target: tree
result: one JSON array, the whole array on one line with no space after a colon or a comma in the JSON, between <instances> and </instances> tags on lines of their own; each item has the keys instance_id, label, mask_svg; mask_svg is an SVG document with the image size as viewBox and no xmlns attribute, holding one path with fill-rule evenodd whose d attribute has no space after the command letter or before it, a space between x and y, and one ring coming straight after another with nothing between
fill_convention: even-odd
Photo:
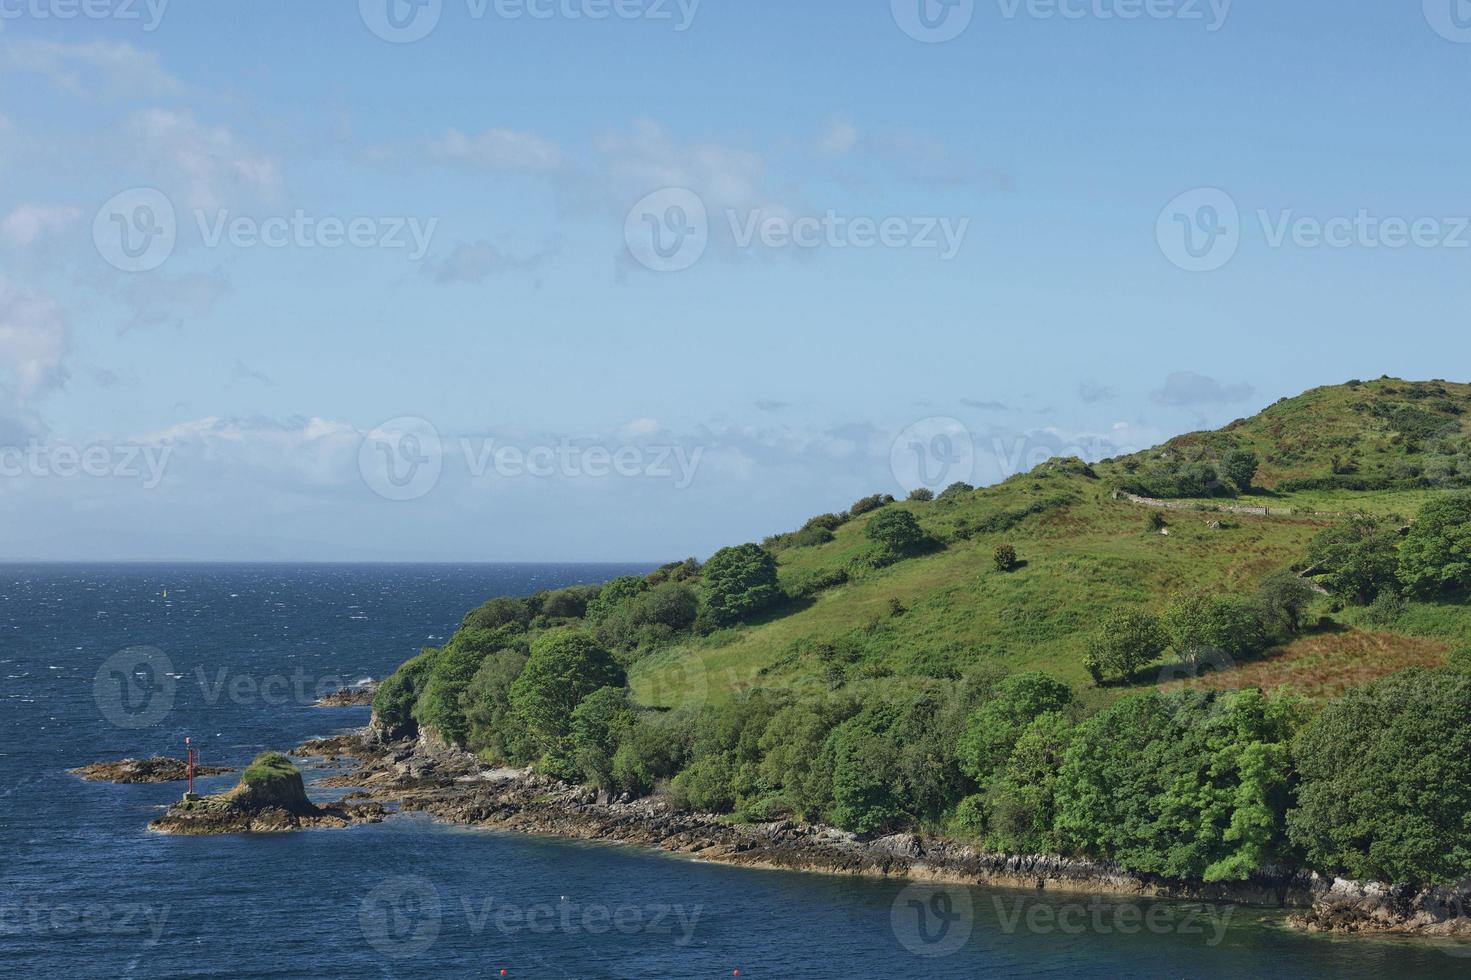
<instances>
[{"instance_id":1,"label":"tree","mask_svg":"<svg viewBox=\"0 0 1471 980\"><path fill-rule=\"evenodd\" d=\"M648 585L644 578L637 576L620 576L604 584L596 596L588 601L586 608L586 618L593 623L600 623L622 605L647 591Z\"/></svg>"},{"instance_id":2,"label":"tree","mask_svg":"<svg viewBox=\"0 0 1471 980\"><path fill-rule=\"evenodd\" d=\"M1204 592L1193 592L1177 596L1167 608L1162 619L1163 626L1177 655L1183 663L1195 667L1219 658L1239 659L1257 652L1266 644L1262 626L1249 603L1235 596Z\"/></svg>"},{"instance_id":3,"label":"tree","mask_svg":"<svg viewBox=\"0 0 1471 980\"><path fill-rule=\"evenodd\" d=\"M713 627L732 626L785 599L777 580L777 565L774 557L755 543L720 549L704 566L703 584L704 616Z\"/></svg>"},{"instance_id":4,"label":"tree","mask_svg":"<svg viewBox=\"0 0 1471 980\"><path fill-rule=\"evenodd\" d=\"M517 650L505 650L487 657L471 680L463 697L464 708L470 731L469 746L473 751L486 753L493 762L523 765L533 758L523 725L512 714L510 702L511 688L527 662L527 655Z\"/></svg>"},{"instance_id":5,"label":"tree","mask_svg":"<svg viewBox=\"0 0 1471 980\"><path fill-rule=\"evenodd\" d=\"M1290 838L1306 852L1310 865L1320 872L1415 885L1456 881L1471 873L1471 674L1452 669L1430 670L1414 668L1354 690L1330 703L1299 736L1293 749L1300 778L1296 807L1287 815Z\"/></svg>"},{"instance_id":6,"label":"tree","mask_svg":"<svg viewBox=\"0 0 1471 980\"><path fill-rule=\"evenodd\" d=\"M1409 529L1399 553L1398 577L1408 591L1425 596L1471 587L1471 493L1462 492L1435 497L1424 505L1417 520Z\"/></svg>"},{"instance_id":7,"label":"tree","mask_svg":"<svg viewBox=\"0 0 1471 980\"><path fill-rule=\"evenodd\" d=\"M572 712L569 739L569 746L574 764L584 782L603 788L614 785L612 759L624 734L634 724L635 716L629 703L626 690L621 687L606 687L595 691L582 700Z\"/></svg>"},{"instance_id":8,"label":"tree","mask_svg":"<svg viewBox=\"0 0 1471 980\"><path fill-rule=\"evenodd\" d=\"M886 552L887 557L897 559L909 556L923 550L930 540L912 513L898 509L890 509L881 512L871 519L865 529L865 536Z\"/></svg>"},{"instance_id":9,"label":"tree","mask_svg":"<svg viewBox=\"0 0 1471 980\"><path fill-rule=\"evenodd\" d=\"M490 600L468 614L464 619L463 626L468 629L493 630L508 626L524 629L531 619L531 612L525 600L511 597L500 597Z\"/></svg>"},{"instance_id":10,"label":"tree","mask_svg":"<svg viewBox=\"0 0 1471 980\"><path fill-rule=\"evenodd\" d=\"M1146 612L1135 610L1118 610L1107 615L1091 639L1084 664L1097 683L1110 678L1128 680L1141 668L1157 660L1167 647L1169 640L1158 618Z\"/></svg>"},{"instance_id":11,"label":"tree","mask_svg":"<svg viewBox=\"0 0 1471 980\"><path fill-rule=\"evenodd\" d=\"M975 486L963 481L958 481L946 487L940 494L938 499L942 501L948 501L957 499L971 493L975 490Z\"/></svg>"},{"instance_id":12,"label":"tree","mask_svg":"<svg viewBox=\"0 0 1471 980\"><path fill-rule=\"evenodd\" d=\"M1019 566L1019 560L1015 547L1009 544L1002 544L997 546L993 552L993 562L998 571L1005 572L1011 572Z\"/></svg>"},{"instance_id":13,"label":"tree","mask_svg":"<svg viewBox=\"0 0 1471 980\"><path fill-rule=\"evenodd\" d=\"M1303 615L1314 598L1314 590L1297 575L1287 570L1280 570L1267 576L1261 583L1253 600L1258 618L1267 634L1278 640L1286 640L1301 632Z\"/></svg>"},{"instance_id":14,"label":"tree","mask_svg":"<svg viewBox=\"0 0 1471 980\"><path fill-rule=\"evenodd\" d=\"M961 771L982 786L1005 764L1024 729L1041 714L1065 710L1072 703L1072 691L1067 685L1039 672L1026 672L1005 677L995 688L990 699L971 713L966 721L956 749Z\"/></svg>"},{"instance_id":15,"label":"tree","mask_svg":"<svg viewBox=\"0 0 1471 980\"><path fill-rule=\"evenodd\" d=\"M1038 716L1021 732L1006 764L985 795L985 822L989 831L985 838L987 849L995 852L1017 854L1056 853L1057 845L1053 834L1055 784L1073 734L1073 726L1065 713L1047 712Z\"/></svg>"},{"instance_id":16,"label":"tree","mask_svg":"<svg viewBox=\"0 0 1471 980\"><path fill-rule=\"evenodd\" d=\"M935 495L933 491L925 487L920 487L911 491L907 496L908 500L914 502L929 502L935 500Z\"/></svg>"},{"instance_id":17,"label":"tree","mask_svg":"<svg viewBox=\"0 0 1471 980\"><path fill-rule=\"evenodd\" d=\"M893 502L895 498L891 495L885 494L874 494L857 500L847 511L852 518L882 508Z\"/></svg>"},{"instance_id":18,"label":"tree","mask_svg":"<svg viewBox=\"0 0 1471 980\"><path fill-rule=\"evenodd\" d=\"M1221 463L1221 473L1242 493L1250 493L1259 467L1259 461L1256 455L1250 451L1237 449L1227 453Z\"/></svg>"},{"instance_id":19,"label":"tree","mask_svg":"<svg viewBox=\"0 0 1471 980\"><path fill-rule=\"evenodd\" d=\"M532 643L530 655L523 669L511 687L509 702L514 715L521 722L534 747L543 754L566 748L560 743L569 731L573 712L585 697L603 687L621 687L626 683L623 670L594 638L585 633L572 630L558 630L542 634Z\"/></svg>"},{"instance_id":20,"label":"tree","mask_svg":"<svg viewBox=\"0 0 1471 980\"><path fill-rule=\"evenodd\" d=\"M1399 587L1397 573L1399 538L1395 529L1384 519L1365 514L1357 514L1317 535L1308 546L1308 559L1311 564L1310 572L1321 576L1328 591L1341 599L1363 605L1370 603L1381 591Z\"/></svg>"},{"instance_id":21,"label":"tree","mask_svg":"<svg viewBox=\"0 0 1471 980\"><path fill-rule=\"evenodd\" d=\"M1232 693L1183 691L1166 696L1155 692L1127 697L1080 725L1069 746L1055 785L1056 841L1064 849L1118 861L1132 870L1178 878L1240 880L1256 870L1279 862L1290 853L1284 816L1291 797L1290 741L1299 723L1301 708L1290 699L1270 699L1255 689Z\"/></svg>"}]
</instances>

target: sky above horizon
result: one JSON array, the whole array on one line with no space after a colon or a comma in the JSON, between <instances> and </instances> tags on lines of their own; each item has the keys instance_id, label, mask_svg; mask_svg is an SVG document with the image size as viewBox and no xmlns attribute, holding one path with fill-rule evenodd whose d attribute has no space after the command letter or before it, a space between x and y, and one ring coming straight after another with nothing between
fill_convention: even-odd
<instances>
[{"instance_id":1,"label":"sky above horizon","mask_svg":"<svg viewBox=\"0 0 1471 980\"><path fill-rule=\"evenodd\" d=\"M1201 0L869 0L838 5L744 0L362 0L358 3L0 0L0 558L63 560L673 560L788 529L867 493L998 480L1058 453L1101 458L1241 417L1311 387L1382 375L1465 380L1463 311L1471 307L1471 196L1463 172L1471 137L1455 95L1471 77L1471 2L1386 4Z\"/></svg>"}]
</instances>

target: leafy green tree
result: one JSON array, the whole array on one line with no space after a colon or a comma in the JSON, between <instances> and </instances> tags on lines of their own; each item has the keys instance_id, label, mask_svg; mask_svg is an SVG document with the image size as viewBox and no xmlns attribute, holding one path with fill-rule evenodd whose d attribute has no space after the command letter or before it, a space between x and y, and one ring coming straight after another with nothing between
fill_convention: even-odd
<instances>
[{"instance_id":1,"label":"leafy green tree","mask_svg":"<svg viewBox=\"0 0 1471 980\"><path fill-rule=\"evenodd\" d=\"M1240 659L1260 651L1266 645L1262 626L1250 603L1236 596L1206 592L1192 592L1177 596L1166 609L1162 622L1171 645L1182 662L1191 666L1198 666L1221 658Z\"/></svg>"},{"instance_id":2,"label":"leafy green tree","mask_svg":"<svg viewBox=\"0 0 1471 980\"><path fill-rule=\"evenodd\" d=\"M1093 635L1084 657L1084 665L1097 683L1112 678L1127 680L1133 677L1137 670L1157 660L1167 647L1169 640L1158 618L1144 611L1132 610L1118 610L1107 615Z\"/></svg>"},{"instance_id":3,"label":"leafy green tree","mask_svg":"<svg viewBox=\"0 0 1471 980\"><path fill-rule=\"evenodd\" d=\"M1065 684L1037 671L1010 675L998 683L989 700L973 711L966 720L956 750L961 771L980 785L986 784L1006 763L1023 731L1041 714L1064 711L1072 703L1072 690Z\"/></svg>"},{"instance_id":4,"label":"leafy green tree","mask_svg":"<svg viewBox=\"0 0 1471 980\"><path fill-rule=\"evenodd\" d=\"M1221 463L1221 471L1225 478L1233 484L1241 493L1250 493L1259 467L1259 461L1256 455L1250 451L1237 449L1227 453Z\"/></svg>"},{"instance_id":5,"label":"leafy green tree","mask_svg":"<svg viewBox=\"0 0 1471 980\"><path fill-rule=\"evenodd\" d=\"M494 762L523 765L533 760L534 755L521 722L512 713L510 702L511 688L527 662L527 654L515 649L508 649L491 655L484 660L467 687L463 699L464 708L470 731L469 747Z\"/></svg>"},{"instance_id":6,"label":"leafy green tree","mask_svg":"<svg viewBox=\"0 0 1471 980\"><path fill-rule=\"evenodd\" d=\"M838 826L861 833L894 829L920 822L937 820L963 796L964 782L954 759L953 747L956 732L943 702L928 696L874 696L868 699L858 713L833 729L824 747L823 764L831 768L834 805L830 817Z\"/></svg>"},{"instance_id":7,"label":"leafy green tree","mask_svg":"<svg viewBox=\"0 0 1471 980\"><path fill-rule=\"evenodd\" d=\"M1471 493L1460 492L1434 497L1424 505L1415 523L1410 528L1399 552L1398 577L1408 591L1423 596L1432 596L1443 592L1464 590L1471 586Z\"/></svg>"},{"instance_id":8,"label":"leafy green tree","mask_svg":"<svg viewBox=\"0 0 1471 980\"><path fill-rule=\"evenodd\" d=\"M611 580L604 584L596 596L589 600L586 606L586 619L595 624L600 624L622 606L647 591L648 585L644 578L637 576L622 576Z\"/></svg>"},{"instance_id":9,"label":"leafy green tree","mask_svg":"<svg viewBox=\"0 0 1471 980\"><path fill-rule=\"evenodd\" d=\"M413 717L414 706L427 679L437 650L426 649L403 664L381 684L373 703L373 714L377 725L391 738L412 734L416 726Z\"/></svg>"},{"instance_id":10,"label":"leafy green tree","mask_svg":"<svg viewBox=\"0 0 1471 980\"><path fill-rule=\"evenodd\" d=\"M720 549L705 565L702 583L705 619L714 627L732 626L780 602L785 598L777 581L777 566L774 557L755 543Z\"/></svg>"},{"instance_id":11,"label":"leafy green tree","mask_svg":"<svg viewBox=\"0 0 1471 980\"><path fill-rule=\"evenodd\" d=\"M432 658L429 671L414 709L414 717L421 727L427 727L451 744L465 745L470 734L470 725L465 713L462 697L483 662L490 653L483 641L485 631L461 630Z\"/></svg>"},{"instance_id":12,"label":"leafy green tree","mask_svg":"<svg viewBox=\"0 0 1471 980\"><path fill-rule=\"evenodd\" d=\"M925 487L919 487L909 492L906 499L913 502L930 502L935 499L935 495L933 491Z\"/></svg>"},{"instance_id":13,"label":"leafy green tree","mask_svg":"<svg viewBox=\"0 0 1471 980\"><path fill-rule=\"evenodd\" d=\"M1385 519L1365 514L1357 514L1317 535L1309 545L1308 558L1313 570L1321 575L1325 586L1332 594L1344 600L1362 605L1370 603L1382 591L1400 587L1397 575L1399 539L1397 532Z\"/></svg>"},{"instance_id":14,"label":"leafy green tree","mask_svg":"<svg viewBox=\"0 0 1471 980\"><path fill-rule=\"evenodd\" d=\"M940 494L938 499L942 501L948 501L958 499L971 493L975 490L974 486L963 481L958 481L946 487Z\"/></svg>"},{"instance_id":15,"label":"leafy green tree","mask_svg":"<svg viewBox=\"0 0 1471 980\"><path fill-rule=\"evenodd\" d=\"M620 687L606 687L595 691L582 700L572 712L569 745L574 763L583 781L600 788L608 788L615 785L613 774L613 757L624 735L636 720L625 689Z\"/></svg>"},{"instance_id":16,"label":"leafy green tree","mask_svg":"<svg viewBox=\"0 0 1471 980\"><path fill-rule=\"evenodd\" d=\"M1414 885L1454 882L1471 873L1471 674L1452 669L1428 670L1416 668L1351 691L1329 704L1302 733L1293 748L1300 780L1296 807L1287 815L1291 839L1304 850L1312 867L1325 873Z\"/></svg>"},{"instance_id":17,"label":"leafy green tree","mask_svg":"<svg viewBox=\"0 0 1471 980\"><path fill-rule=\"evenodd\" d=\"M1053 711L1038 715L1020 734L1005 766L991 784L985 796L986 847L989 851L1018 854L1056 853L1057 845L1053 832L1056 782L1073 735L1073 725L1065 713Z\"/></svg>"},{"instance_id":18,"label":"leafy green tree","mask_svg":"<svg viewBox=\"0 0 1471 980\"><path fill-rule=\"evenodd\" d=\"M861 705L855 699L820 697L798 700L780 709L772 718L761 738L759 746L761 752L760 779L763 787L786 812L805 820L820 820L834 806L832 768L824 760L824 744L832 730L855 714Z\"/></svg>"},{"instance_id":19,"label":"leafy green tree","mask_svg":"<svg viewBox=\"0 0 1471 980\"><path fill-rule=\"evenodd\" d=\"M875 494L860 499L851 506L848 512L852 518L884 507L894 502L894 496L886 494Z\"/></svg>"},{"instance_id":20,"label":"leafy green tree","mask_svg":"<svg viewBox=\"0 0 1471 980\"><path fill-rule=\"evenodd\" d=\"M464 619L463 626L470 629L481 630L493 630L508 626L521 630L525 629L532 617L531 611L526 600L512 597L499 597L490 600L468 614Z\"/></svg>"},{"instance_id":21,"label":"leafy green tree","mask_svg":"<svg viewBox=\"0 0 1471 980\"><path fill-rule=\"evenodd\" d=\"M865 536L886 552L889 557L898 559L918 553L930 543L930 539L911 512L899 509L889 509L879 513L870 520L865 529Z\"/></svg>"},{"instance_id":22,"label":"leafy green tree","mask_svg":"<svg viewBox=\"0 0 1471 980\"><path fill-rule=\"evenodd\" d=\"M572 713L585 697L603 687L622 687L625 682L623 670L597 641L586 633L570 630L557 630L542 634L533 641L527 663L511 687L509 702L513 713L523 726L534 748L543 754L565 759L569 751L563 742L570 730Z\"/></svg>"},{"instance_id":23,"label":"leafy green tree","mask_svg":"<svg viewBox=\"0 0 1471 980\"><path fill-rule=\"evenodd\" d=\"M1280 570L1270 574L1261 582L1253 600L1257 616L1268 636L1284 641L1298 634L1302 628L1304 615L1315 595L1312 587L1297 575L1287 570Z\"/></svg>"},{"instance_id":24,"label":"leafy green tree","mask_svg":"<svg viewBox=\"0 0 1471 980\"><path fill-rule=\"evenodd\" d=\"M598 630L599 638L616 650L627 651L661 642L690 629L695 624L700 602L693 589L683 583L667 582L633 596L604 616Z\"/></svg>"},{"instance_id":25,"label":"leafy green tree","mask_svg":"<svg viewBox=\"0 0 1471 980\"><path fill-rule=\"evenodd\" d=\"M1301 707L1289 699L1268 699L1258 690L1227 693L1186 691L1168 695L1152 692L1125 698L1079 726L1055 782L1055 834L1062 849L1116 860L1132 870L1178 878L1234 881L1285 859L1292 852L1285 830L1285 813L1291 798L1290 741L1300 721Z\"/></svg>"}]
</instances>

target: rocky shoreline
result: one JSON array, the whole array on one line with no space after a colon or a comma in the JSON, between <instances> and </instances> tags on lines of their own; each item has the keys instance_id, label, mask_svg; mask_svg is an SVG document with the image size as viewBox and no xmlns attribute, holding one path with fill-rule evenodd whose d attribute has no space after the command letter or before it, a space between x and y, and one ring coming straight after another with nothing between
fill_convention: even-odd
<instances>
[{"instance_id":1,"label":"rocky shoreline","mask_svg":"<svg viewBox=\"0 0 1471 980\"><path fill-rule=\"evenodd\" d=\"M181 782L188 779L189 767L184 761L162 757L145 759L126 759L114 762L100 762L68 770L70 774L76 775L87 781L108 782L119 784L135 784ZM203 777L230 774L237 770L223 767L195 766L195 777Z\"/></svg>"},{"instance_id":2,"label":"rocky shoreline","mask_svg":"<svg viewBox=\"0 0 1471 980\"><path fill-rule=\"evenodd\" d=\"M681 812L660 799L617 800L525 770L490 769L470 755L426 737L388 741L369 731L309 742L292 752L299 756L320 756L343 771L322 781L324 785L358 788L352 796L404 812L419 812L444 822L516 832L654 848L699 859L746 867L1011 887L1126 897L1206 901L1295 910L1290 924L1309 931L1394 933L1471 937L1470 899L1464 890L1446 889L1421 893L1398 892L1300 873L1261 874L1246 881L1215 883L1179 881L1130 872L1114 863L1046 856L994 855L948 841L907 834L868 838L831 828L789 821L743 826L716 815Z\"/></svg>"},{"instance_id":3,"label":"rocky shoreline","mask_svg":"<svg viewBox=\"0 0 1471 980\"><path fill-rule=\"evenodd\" d=\"M322 697L315 703L315 707L330 708L337 708L371 706L380 686L380 681L370 680L349 687L343 688Z\"/></svg>"}]
</instances>

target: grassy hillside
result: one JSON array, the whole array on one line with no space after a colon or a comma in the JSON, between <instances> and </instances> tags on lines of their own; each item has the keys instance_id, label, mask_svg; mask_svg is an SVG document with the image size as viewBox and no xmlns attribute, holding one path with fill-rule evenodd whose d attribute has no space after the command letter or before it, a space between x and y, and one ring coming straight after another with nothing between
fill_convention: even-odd
<instances>
[{"instance_id":1,"label":"grassy hillside","mask_svg":"<svg viewBox=\"0 0 1471 980\"><path fill-rule=\"evenodd\" d=\"M944 548L882 569L853 574L851 564L866 546L867 513L840 526L827 543L779 551L780 581L792 593L827 580L849 579L746 626L680 642L634 664L629 679L637 700L655 707L719 699L756 687L811 685L829 688L854 680L909 675L950 678L977 664L1043 670L1084 690L1089 683L1080 661L1092 628L1107 611L1133 607L1159 612L1172 595L1192 588L1247 593L1271 571L1301 564L1311 538L1354 510L1411 517L1429 499L1471 472L1471 386L1438 382L1384 380L1315 389L1215 432L1184 435L1150 451L1092 466L1058 460L993 487L927 502L900 502ZM1325 599L1313 615L1330 617L1315 633L1251 665L1252 684L1299 683L1324 696L1405 666L1436 662L1451 645L1471 644L1471 618L1460 603L1414 604L1392 622L1365 622L1361 611L1336 609ZM1115 489L1154 466L1216 462L1233 449L1254 452L1261 464L1252 492L1181 499L1203 509L1167 511L1168 535L1145 526L1151 510L1115 497ZM1014 545L1024 565L1004 574L992 564L992 550L1003 542ZM1270 507L1283 516L1266 517L1214 510L1241 505ZM1116 690L1090 690L1087 698L1108 701Z\"/></svg>"}]
</instances>

